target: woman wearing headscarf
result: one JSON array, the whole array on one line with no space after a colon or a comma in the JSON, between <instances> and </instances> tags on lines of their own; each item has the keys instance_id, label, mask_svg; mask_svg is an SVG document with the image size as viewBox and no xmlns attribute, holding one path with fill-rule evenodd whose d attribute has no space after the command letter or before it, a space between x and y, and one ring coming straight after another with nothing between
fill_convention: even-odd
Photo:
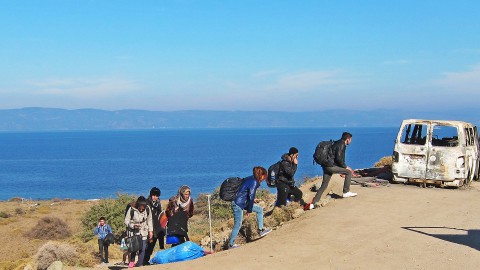
<instances>
[{"instance_id":1,"label":"woman wearing headscarf","mask_svg":"<svg viewBox=\"0 0 480 270\"><path fill-rule=\"evenodd\" d=\"M185 242L189 241L188 232L188 219L193 216L193 212L194 208L193 201L191 198L191 190L188 186L184 185L179 188L177 195L170 198L168 205L165 212L168 218L168 222L166 231L167 237L174 237L178 238L178 242L173 244L172 243L172 247Z\"/></svg>"}]
</instances>

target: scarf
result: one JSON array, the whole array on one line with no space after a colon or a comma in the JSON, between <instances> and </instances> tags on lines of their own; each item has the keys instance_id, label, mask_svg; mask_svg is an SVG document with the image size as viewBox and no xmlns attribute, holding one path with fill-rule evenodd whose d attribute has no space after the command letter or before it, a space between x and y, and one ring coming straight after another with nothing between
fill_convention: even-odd
<instances>
[{"instance_id":1,"label":"scarf","mask_svg":"<svg viewBox=\"0 0 480 270\"><path fill-rule=\"evenodd\" d=\"M176 198L177 205L181 207L182 209L186 209L186 208L189 204L191 200L191 196L190 195L188 199L185 198L184 194L186 191L190 191L191 193L191 189L188 186L184 185L179 188Z\"/></svg>"}]
</instances>

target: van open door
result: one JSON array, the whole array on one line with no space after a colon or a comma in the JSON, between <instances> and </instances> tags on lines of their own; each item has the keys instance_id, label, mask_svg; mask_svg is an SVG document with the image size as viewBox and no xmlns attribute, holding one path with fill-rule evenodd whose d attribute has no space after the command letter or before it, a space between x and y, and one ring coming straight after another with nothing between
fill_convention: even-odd
<instances>
[{"instance_id":1,"label":"van open door","mask_svg":"<svg viewBox=\"0 0 480 270\"><path fill-rule=\"evenodd\" d=\"M405 182L409 179L425 179L427 170L428 148L427 142L429 133L428 126L426 123L407 122L403 121L401 128L402 132L399 132L396 142L394 152L394 162L392 168L394 175L394 181L399 182Z\"/></svg>"},{"instance_id":2,"label":"van open door","mask_svg":"<svg viewBox=\"0 0 480 270\"><path fill-rule=\"evenodd\" d=\"M478 131L477 126L474 126L474 142L477 147L476 156L476 163L474 179L475 180L477 181L480 180L480 147L479 142Z\"/></svg>"},{"instance_id":3,"label":"van open door","mask_svg":"<svg viewBox=\"0 0 480 270\"><path fill-rule=\"evenodd\" d=\"M454 180L458 176L459 170L465 170L465 164L469 162L465 159L470 155L465 155L460 145L459 136L459 132L456 126L444 125L433 123L431 127L432 131L431 144L429 148L428 155L427 170L425 179L439 180L444 179L450 179ZM455 164L455 166L451 166L450 164Z\"/></svg>"}]
</instances>

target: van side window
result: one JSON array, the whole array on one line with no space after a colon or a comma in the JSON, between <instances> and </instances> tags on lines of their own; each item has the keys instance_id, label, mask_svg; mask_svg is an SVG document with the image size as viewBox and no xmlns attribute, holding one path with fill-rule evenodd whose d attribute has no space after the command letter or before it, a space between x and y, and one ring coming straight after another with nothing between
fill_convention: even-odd
<instances>
[{"instance_id":1,"label":"van side window","mask_svg":"<svg viewBox=\"0 0 480 270\"><path fill-rule=\"evenodd\" d=\"M454 147L458 146L459 143L458 138L458 132L457 128L453 126L440 125L436 125L433 127L432 142L432 146Z\"/></svg>"},{"instance_id":2,"label":"van side window","mask_svg":"<svg viewBox=\"0 0 480 270\"><path fill-rule=\"evenodd\" d=\"M427 125L423 124L408 124L403 127L401 142L404 144L425 145L426 141Z\"/></svg>"}]
</instances>

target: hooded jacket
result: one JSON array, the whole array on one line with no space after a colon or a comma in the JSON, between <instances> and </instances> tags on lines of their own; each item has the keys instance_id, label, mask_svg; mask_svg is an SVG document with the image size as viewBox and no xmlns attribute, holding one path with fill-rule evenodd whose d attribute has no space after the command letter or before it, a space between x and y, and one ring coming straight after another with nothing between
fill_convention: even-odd
<instances>
[{"instance_id":1,"label":"hooded jacket","mask_svg":"<svg viewBox=\"0 0 480 270\"><path fill-rule=\"evenodd\" d=\"M112 233L112 230L110 226L106 222L104 226L99 226L95 227L94 232L94 234L98 236L98 239L105 239L105 238L108 233Z\"/></svg>"},{"instance_id":2,"label":"hooded jacket","mask_svg":"<svg viewBox=\"0 0 480 270\"><path fill-rule=\"evenodd\" d=\"M294 164L289 154L287 153L286 153L282 155L281 160L279 171L278 180L287 184L291 186L295 185L294 175L296 172L297 168L297 164Z\"/></svg>"}]
</instances>

